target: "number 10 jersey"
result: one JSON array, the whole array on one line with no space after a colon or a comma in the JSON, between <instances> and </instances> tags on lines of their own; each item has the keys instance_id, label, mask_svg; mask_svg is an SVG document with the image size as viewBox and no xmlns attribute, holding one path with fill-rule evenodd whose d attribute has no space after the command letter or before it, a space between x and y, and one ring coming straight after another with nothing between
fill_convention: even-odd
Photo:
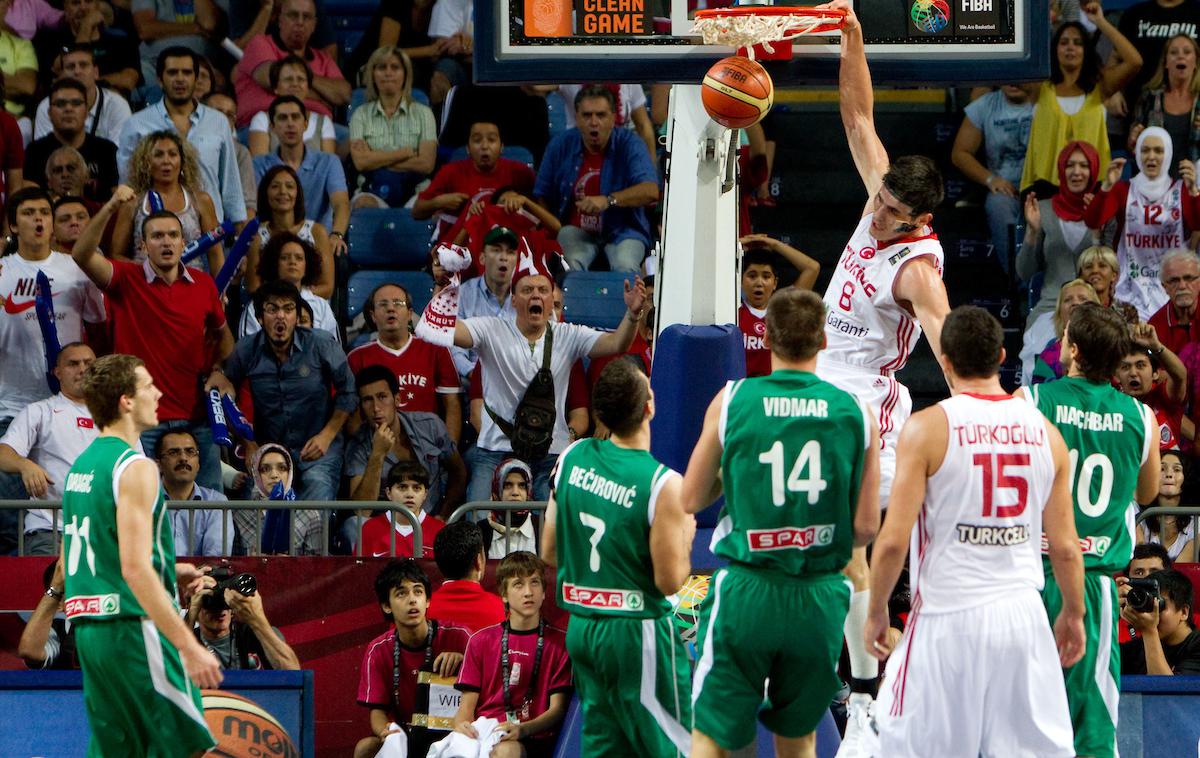
<instances>
[{"instance_id":1,"label":"number 10 jersey","mask_svg":"<svg viewBox=\"0 0 1200 758\"><path fill-rule=\"evenodd\" d=\"M734 562L796 576L839 572L849 561L853 544L853 520L857 508L866 447L870 440L869 411L856 397L805 371L777 370L767 376L727 383L718 428L723 450L721 460L725 500L712 541L713 553Z\"/></svg>"}]
</instances>

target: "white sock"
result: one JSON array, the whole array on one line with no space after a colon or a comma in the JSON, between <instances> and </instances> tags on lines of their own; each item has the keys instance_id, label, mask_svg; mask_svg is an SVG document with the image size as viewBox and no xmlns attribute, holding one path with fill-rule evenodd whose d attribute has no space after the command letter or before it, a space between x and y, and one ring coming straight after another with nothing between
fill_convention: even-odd
<instances>
[{"instance_id":1,"label":"white sock","mask_svg":"<svg viewBox=\"0 0 1200 758\"><path fill-rule=\"evenodd\" d=\"M863 638L868 612L870 590L864 590L852 594L847 615L844 624L844 634L846 639L850 662L851 676L856 679L874 679L878 677L878 660L868 653Z\"/></svg>"}]
</instances>

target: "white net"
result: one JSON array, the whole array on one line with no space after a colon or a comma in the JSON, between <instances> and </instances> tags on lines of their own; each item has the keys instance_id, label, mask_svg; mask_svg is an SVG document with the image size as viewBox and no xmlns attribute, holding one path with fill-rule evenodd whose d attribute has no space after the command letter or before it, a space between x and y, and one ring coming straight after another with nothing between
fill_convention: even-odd
<instances>
[{"instance_id":1,"label":"white net","mask_svg":"<svg viewBox=\"0 0 1200 758\"><path fill-rule=\"evenodd\" d=\"M769 54L774 52L771 42L786 41L811 33L828 26L831 19L815 15L772 15L747 14L743 15L696 18L693 22L692 33L699 33L705 45L721 45L749 49L761 43Z\"/></svg>"}]
</instances>

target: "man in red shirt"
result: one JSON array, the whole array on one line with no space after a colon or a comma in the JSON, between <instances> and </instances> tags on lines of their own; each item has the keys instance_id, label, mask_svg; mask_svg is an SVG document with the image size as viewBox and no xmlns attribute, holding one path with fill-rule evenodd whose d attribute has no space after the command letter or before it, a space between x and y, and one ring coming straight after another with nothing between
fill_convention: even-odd
<instances>
[{"instance_id":1,"label":"man in red shirt","mask_svg":"<svg viewBox=\"0 0 1200 758\"><path fill-rule=\"evenodd\" d=\"M424 219L437 216L437 237L444 241L450 239L449 232L459 220L461 214L479 203L490 202L492 194L501 188L508 188L527 202L532 189L535 177L531 168L522 162L502 157L503 143L498 125L488 121L477 121L470 126L467 147L468 158L447 163L436 173L428 187L419 194L412 210L413 219ZM515 197L509 204L517 204Z\"/></svg>"},{"instance_id":2,"label":"man in red shirt","mask_svg":"<svg viewBox=\"0 0 1200 758\"><path fill-rule=\"evenodd\" d=\"M1165 305L1152 315L1148 322L1155 330L1161 343L1176 354L1180 354L1188 343L1200 340L1200 322L1195 315L1197 299L1200 294L1200 258L1190 250L1172 250L1164 257L1160 271L1160 280L1169 299Z\"/></svg>"},{"instance_id":3,"label":"man in red shirt","mask_svg":"<svg viewBox=\"0 0 1200 758\"><path fill-rule=\"evenodd\" d=\"M399 724L407 735L408 756L425 756L430 744L447 734L453 719L455 703L453 679L461 666L469 635L466 629L427 620L431 582L415 560L390 560L375 580L375 591L382 611L390 626L388 630L369 643L364 654L357 697L357 703L370 709L371 736L358 741L353 754L355 758L370 758L376 755L391 731L389 723Z\"/></svg>"},{"instance_id":4,"label":"man in red shirt","mask_svg":"<svg viewBox=\"0 0 1200 758\"><path fill-rule=\"evenodd\" d=\"M499 597L483 589L480 583L486 564L481 533L477 525L468 521L458 521L449 524L438 533L434 541L434 558L445 580L443 584L434 594L429 605L429 616L445 623L467 628L472 634L479 630L503 622L506 617L504 606Z\"/></svg>"},{"instance_id":5,"label":"man in red shirt","mask_svg":"<svg viewBox=\"0 0 1200 758\"><path fill-rule=\"evenodd\" d=\"M113 350L141 358L163 393L158 409L159 425L142 433L142 448L152 457L162 435L169 430L186 429L193 435L202 454L197 483L219 491L222 485L220 458L203 408L208 389L218 385L229 388L218 367L235 345L214 283L209 274L184 267L180 259L184 245L182 226L177 216L167 210L149 214L141 224L147 260L140 264L106 258L96 249L106 226L120 206L135 201L135 191L122 184L85 227L75 244L72 257L88 277L106 294L112 326Z\"/></svg>"},{"instance_id":6,"label":"man in red shirt","mask_svg":"<svg viewBox=\"0 0 1200 758\"><path fill-rule=\"evenodd\" d=\"M348 105L352 89L334 60L324 51L310 46L311 37L316 29L317 13L313 0L284 0L279 6L278 29L274 34L261 34L251 39L245 48L244 53L234 72L235 88L238 95L237 125L245 128L256 113L267 110L275 96L270 87L269 69L272 63L294 54L304 59L313 73L310 98L306 102L307 107L326 116L332 116L332 108Z\"/></svg>"},{"instance_id":7,"label":"man in red shirt","mask_svg":"<svg viewBox=\"0 0 1200 758\"><path fill-rule=\"evenodd\" d=\"M403 287L395 284L382 284L374 289L367 298L363 311L368 327L377 330L378 338L353 350L347 355L351 372L357 376L362 369L372 365L382 365L396 374L398 383L397 408L407 412L440 413L454 442L459 442L462 428L462 407L458 375L448 348L433 345L410 334L411 297Z\"/></svg>"}]
</instances>

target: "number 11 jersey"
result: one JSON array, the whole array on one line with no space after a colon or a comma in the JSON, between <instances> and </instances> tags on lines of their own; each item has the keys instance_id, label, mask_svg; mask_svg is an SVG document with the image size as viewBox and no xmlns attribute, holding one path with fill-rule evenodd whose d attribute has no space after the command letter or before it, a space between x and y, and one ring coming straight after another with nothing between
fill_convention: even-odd
<instances>
[{"instance_id":1,"label":"number 11 jersey","mask_svg":"<svg viewBox=\"0 0 1200 758\"><path fill-rule=\"evenodd\" d=\"M723 447L721 460L725 501L712 540L712 552L733 562L796 576L838 572L848 563L853 545L853 522L858 502L866 446L870 439L869 410L855 397L806 371L778 370L766 376L727 383L717 432Z\"/></svg>"}]
</instances>

